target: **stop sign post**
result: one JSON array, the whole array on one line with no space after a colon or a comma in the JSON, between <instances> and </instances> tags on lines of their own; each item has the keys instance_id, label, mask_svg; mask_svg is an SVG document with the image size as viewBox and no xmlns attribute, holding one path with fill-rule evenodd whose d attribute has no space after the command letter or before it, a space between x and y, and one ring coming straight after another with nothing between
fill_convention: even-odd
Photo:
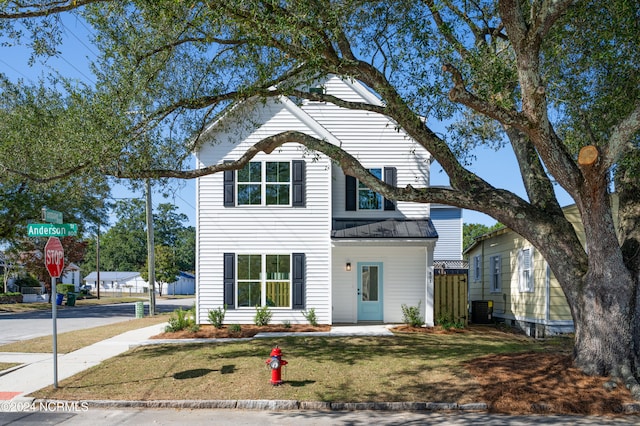
<instances>
[{"instance_id":1,"label":"stop sign post","mask_svg":"<svg viewBox=\"0 0 640 426\"><path fill-rule=\"evenodd\" d=\"M56 278L60 277L64 266L64 250L58 237L50 237L45 246L45 265L51 277L51 295L53 296L56 286ZM57 300L52 298L52 310L53 332L53 362L54 388L58 388L57 371Z\"/></svg>"}]
</instances>

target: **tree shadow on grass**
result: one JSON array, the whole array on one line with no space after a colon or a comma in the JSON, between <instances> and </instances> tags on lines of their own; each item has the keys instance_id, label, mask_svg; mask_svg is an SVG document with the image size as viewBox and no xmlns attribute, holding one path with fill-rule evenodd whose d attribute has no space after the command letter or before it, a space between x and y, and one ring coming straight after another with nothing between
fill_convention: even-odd
<instances>
[{"instance_id":1,"label":"tree shadow on grass","mask_svg":"<svg viewBox=\"0 0 640 426\"><path fill-rule=\"evenodd\" d=\"M173 378L179 380L190 379L204 376L210 373L218 370L209 369L203 368L198 368L200 369L195 369L178 372L173 374Z\"/></svg>"},{"instance_id":2,"label":"tree shadow on grass","mask_svg":"<svg viewBox=\"0 0 640 426\"><path fill-rule=\"evenodd\" d=\"M315 384L317 382L314 380L304 380L302 381L286 381L285 383L292 387L303 387L307 385Z\"/></svg>"}]
</instances>

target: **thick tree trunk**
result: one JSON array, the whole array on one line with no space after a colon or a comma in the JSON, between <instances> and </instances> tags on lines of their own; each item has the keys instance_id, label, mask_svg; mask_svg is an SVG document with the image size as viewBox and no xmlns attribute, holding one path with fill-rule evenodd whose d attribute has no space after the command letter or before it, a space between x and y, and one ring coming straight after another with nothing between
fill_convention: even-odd
<instances>
[{"instance_id":1,"label":"thick tree trunk","mask_svg":"<svg viewBox=\"0 0 640 426\"><path fill-rule=\"evenodd\" d=\"M577 303L573 305L575 332L574 360L576 366L586 373L592 375L610 376L624 381L637 399L640 395L640 390L634 377L636 373L634 342L633 337L635 325L634 315L636 285L630 273L624 265L617 262L611 262L604 274L597 274L591 271L585 276Z\"/></svg>"}]
</instances>

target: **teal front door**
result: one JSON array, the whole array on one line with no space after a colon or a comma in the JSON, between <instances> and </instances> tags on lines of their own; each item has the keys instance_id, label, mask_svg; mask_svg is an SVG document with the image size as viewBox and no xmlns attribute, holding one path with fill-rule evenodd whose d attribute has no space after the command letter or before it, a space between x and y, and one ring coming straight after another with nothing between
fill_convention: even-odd
<instances>
[{"instance_id":1,"label":"teal front door","mask_svg":"<svg viewBox=\"0 0 640 426\"><path fill-rule=\"evenodd\" d=\"M358 262L358 321L383 321L383 284L382 263L378 262L367 263L365 262Z\"/></svg>"}]
</instances>

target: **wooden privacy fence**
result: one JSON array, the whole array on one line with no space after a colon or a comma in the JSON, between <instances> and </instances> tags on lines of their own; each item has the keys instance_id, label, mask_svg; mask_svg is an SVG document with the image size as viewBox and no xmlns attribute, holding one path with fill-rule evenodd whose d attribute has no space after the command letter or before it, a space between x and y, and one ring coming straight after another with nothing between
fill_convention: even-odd
<instances>
[{"instance_id":1,"label":"wooden privacy fence","mask_svg":"<svg viewBox=\"0 0 640 426\"><path fill-rule=\"evenodd\" d=\"M461 322L466 326L468 323L468 307L467 284L467 271L463 269L452 270L442 269L435 269L434 282L434 318L436 321L443 320L451 322Z\"/></svg>"}]
</instances>

